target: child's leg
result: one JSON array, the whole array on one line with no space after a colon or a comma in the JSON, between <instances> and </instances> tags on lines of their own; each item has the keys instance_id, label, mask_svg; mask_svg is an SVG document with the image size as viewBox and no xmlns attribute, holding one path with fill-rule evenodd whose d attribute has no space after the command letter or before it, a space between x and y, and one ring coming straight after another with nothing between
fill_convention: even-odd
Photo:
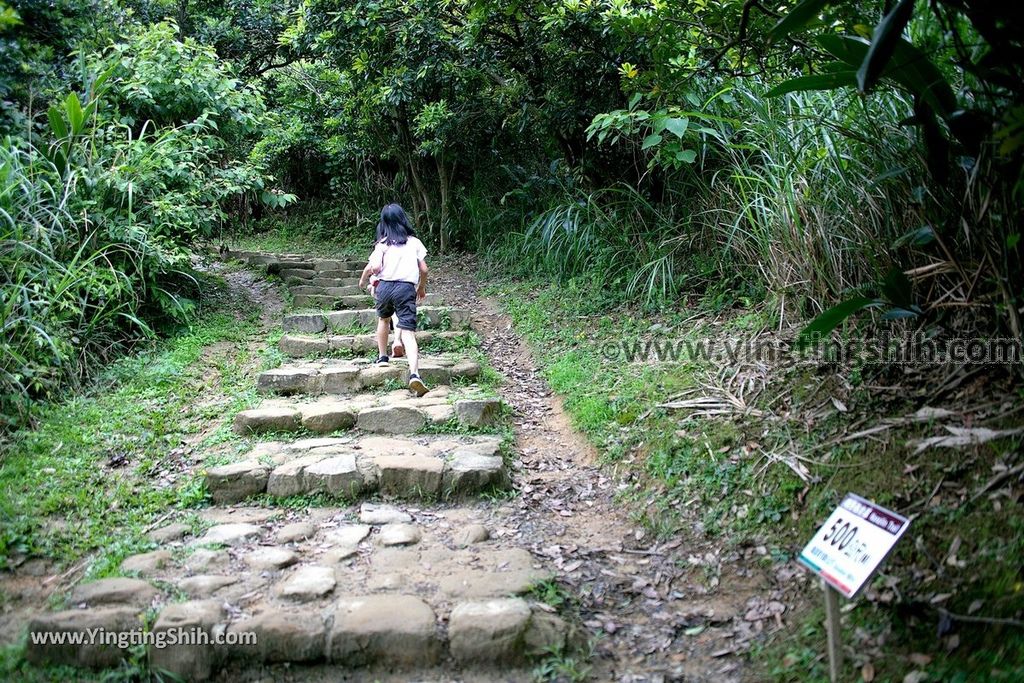
<instances>
[{"instance_id":1,"label":"child's leg","mask_svg":"<svg viewBox=\"0 0 1024 683\"><path fill-rule=\"evenodd\" d=\"M415 332L411 330L401 330L402 340L404 342L405 352L408 361L410 374L418 374L418 344Z\"/></svg>"},{"instance_id":2,"label":"child's leg","mask_svg":"<svg viewBox=\"0 0 1024 683\"><path fill-rule=\"evenodd\" d=\"M378 323L376 333L376 338L379 356L387 356L387 347L389 334L390 318L378 318Z\"/></svg>"},{"instance_id":3,"label":"child's leg","mask_svg":"<svg viewBox=\"0 0 1024 683\"><path fill-rule=\"evenodd\" d=\"M392 317L392 324L395 332L395 336L392 348L393 355L396 357L402 357L404 354L403 336L401 328L397 327L399 322L397 314Z\"/></svg>"}]
</instances>

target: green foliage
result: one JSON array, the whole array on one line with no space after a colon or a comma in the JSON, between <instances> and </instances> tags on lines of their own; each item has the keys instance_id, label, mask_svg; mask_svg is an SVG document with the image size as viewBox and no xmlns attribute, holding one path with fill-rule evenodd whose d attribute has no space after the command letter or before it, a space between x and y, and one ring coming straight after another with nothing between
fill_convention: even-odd
<instances>
[{"instance_id":1,"label":"green foliage","mask_svg":"<svg viewBox=\"0 0 1024 683\"><path fill-rule=\"evenodd\" d=\"M191 269L189 246L198 238L212 234L231 198L263 186L262 175L244 160L232 160L226 153L228 143L235 144L260 111L260 98L240 90L209 51L175 41L172 26L165 24L134 33L135 43L115 47L109 56L97 59L82 96L70 91L47 109L48 128L33 143L7 138L0 149L0 256L4 264L0 295L4 316L0 394L5 428L23 422L34 400L53 397L61 387L78 383L94 366L161 328L187 322L194 311L197 288Z\"/></svg>"}]
</instances>

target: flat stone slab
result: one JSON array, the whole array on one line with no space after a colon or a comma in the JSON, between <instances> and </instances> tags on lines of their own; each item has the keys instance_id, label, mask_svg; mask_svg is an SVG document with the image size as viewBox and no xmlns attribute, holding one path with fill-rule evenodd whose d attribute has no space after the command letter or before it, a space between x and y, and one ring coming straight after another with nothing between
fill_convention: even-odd
<instances>
[{"instance_id":1,"label":"flat stone slab","mask_svg":"<svg viewBox=\"0 0 1024 683\"><path fill-rule=\"evenodd\" d=\"M163 648L153 645L148 648L150 663L154 670L167 671L182 680L199 681L209 679L217 663L217 654L210 635L223 616L222 606L218 600L208 600L171 604L166 606L158 617L153 627L154 636L165 641ZM183 633L204 634L208 637L206 643L185 642L178 635ZM173 636L177 642L166 642Z\"/></svg>"},{"instance_id":2,"label":"flat stone slab","mask_svg":"<svg viewBox=\"0 0 1024 683\"><path fill-rule=\"evenodd\" d=\"M408 365L403 358L384 366L374 366L366 359L342 360L301 361L260 373L257 380L257 389L264 393L280 395L305 394L309 395L353 393L380 385L389 380L396 380L405 384L408 380ZM434 387L448 384L454 379L474 379L480 374L481 366L473 360L451 356L439 356L421 359L420 375L427 384ZM473 420L472 427L492 423L500 411L500 402L493 399L475 400L463 407L462 411ZM265 418L287 422L288 416L282 413L278 415L270 414Z\"/></svg>"},{"instance_id":3,"label":"flat stone slab","mask_svg":"<svg viewBox=\"0 0 1024 683\"><path fill-rule=\"evenodd\" d=\"M236 433L243 436L273 432L284 432L298 430L300 423L300 414L297 409L286 407L268 407L248 410L240 412L234 419L233 428Z\"/></svg>"},{"instance_id":4,"label":"flat stone slab","mask_svg":"<svg viewBox=\"0 0 1024 683\"><path fill-rule=\"evenodd\" d=\"M147 606L159 595L159 591L147 581L140 579L117 577L104 579L80 584L75 587L70 596L70 602L74 604L85 604L89 606L120 604L139 606Z\"/></svg>"},{"instance_id":5,"label":"flat stone slab","mask_svg":"<svg viewBox=\"0 0 1024 683\"><path fill-rule=\"evenodd\" d=\"M235 418L235 432L244 435L260 434L269 431L297 431L301 429L318 434L331 434L354 427L367 432L386 434L412 434L428 425L441 425L453 420L459 423L459 405L462 400L477 400L463 398L457 394L453 396L449 387L438 386L422 397L417 397L410 391L402 389L382 395L362 393L351 396L325 396L306 402L289 402L284 399L269 399L259 408L239 412ZM289 417L286 421L273 417L273 425L267 426L266 414ZM257 478L254 472L250 479Z\"/></svg>"},{"instance_id":6,"label":"flat stone slab","mask_svg":"<svg viewBox=\"0 0 1024 683\"><path fill-rule=\"evenodd\" d=\"M146 535L153 542L159 544L171 543L179 540L192 531L188 525L181 523L174 523L155 529Z\"/></svg>"},{"instance_id":7,"label":"flat stone slab","mask_svg":"<svg viewBox=\"0 0 1024 683\"><path fill-rule=\"evenodd\" d=\"M297 602L307 602L321 597L334 590L336 583L334 568L312 565L307 565L297 569L278 586L278 594L281 598Z\"/></svg>"},{"instance_id":8,"label":"flat stone slab","mask_svg":"<svg viewBox=\"0 0 1024 683\"><path fill-rule=\"evenodd\" d=\"M207 480L211 485L211 494L214 504L225 504L237 502L265 490L271 469L263 463L256 461L246 461L211 468L207 470L206 475Z\"/></svg>"},{"instance_id":9,"label":"flat stone slab","mask_svg":"<svg viewBox=\"0 0 1024 683\"><path fill-rule=\"evenodd\" d=\"M383 546L387 547L412 545L418 543L422 538L422 533L418 527L412 524L404 523L393 523L382 526L377 541Z\"/></svg>"},{"instance_id":10,"label":"flat stone slab","mask_svg":"<svg viewBox=\"0 0 1024 683\"><path fill-rule=\"evenodd\" d=\"M420 598L409 595L374 595L339 600L335 607L332 626L328 636L327 653L330 661L348 666L361 666L381 662L393 667L406 668L430 666L439 662L442 652L442 643L438 634L436 617L432 609Z\"/></svg>"},{"instance_id":11,"label":"flat stone slab","mask_svg":"<svg viewBox=\"0 0 1024 683\"><path fill-rule=\"evenodd\" d=\"M364 353L374 351L377 347L375 334L347 335L326 334L319 336L311 336L300 334L286 334L279 340L278 349L286 356L294 358L313 357L337 352ZM437 341L457 341L466 339L472 333L467 331L438 331L428 330L417 331L417 340L421 347Z\"/></svg>"},{"instance_id":12,"label":"flat stone slab","mask_svg":"<svg viewBox=\"0 0 1024 683\"><path fill-rule=\"evenodd\" d=\"M499 454L500 439L489 436L466 437L428 436L416 438L384 436L370 436L357 439L309 439L287 444L276 444L274 448L256 448L260 462L267 459L281 463L271 466L262 488L249 493L266 493L278 497L323 493L349 500L376 492L407 498L461 497L509 485L509 479L503 459ZM242 544L258 538L262 530L256 525L236 523L214 526L192 544ZM216 498L219 486L235 487L236 479L207 476L207 487ZM242 472L248 460L231 466Z\"/></svg>"},{"instance_id":13,"label":"flat stone slab","mask_svg":"<svg viewBox=\"0 0 1024 683\"><path fill-rule=\"evenodd\" d=\"M375 328L378 315L375 308L337 311L298 312L285 315L282 324L283 330L288 333L318 333L327 330L371 330ZM471 321L471 315L468 310L449 307L419 306L417 310L424 329L438 328L445 326L455 329L468 327Z\"/></svg>"},{"instance_id":14,"label":"flat stone slab","mask_svg":"<svg viewBox=\"0 0 1024 683\"><path fill-rule=\"evenodd\" d=\"M412 516L405 512L395 507L388 505L380 505L369 503L365 503L361 506L359 520L365 524L376 525L412 522Z\"/></svg>"},{"instance_id":15,"label":"flat stone slab","mask_svg":"<svg viewBox=\"0 0 1024 683\"><path fill-rule=\"evenodd\" d=\"M452 610L449 621L449 641L451 654L456 661L466 664L501 663L513 663L523 659L525 648L525 635L532 615L530 606L522 598L506 598L458 604Z\"/></svg>"},{"instance_id":16,"label":"flat stone slab","mask_svg":"<svg viewBox=\"0 0 1024 683\"><path fill-rule=\"evenodd\" d=\"M208 574L202 574L182 579L178 584L178 588L187 595L194 598L207 598L223 588L233 585L238 582L238 578L231 576Z\"/></svg>"},{"instance_id":17,"label":"flat stone slab","mask_svg":"<svg viewBox=\"0 0 1024 683\"><path fill-rule=\"evenodd\" d=\"M296 522L287 525L279 529L275 537L277 542L282 544L305 540L312 537L316 534L317 528L312 524L308 522Z\"/></svg>"},{"instance_id":18,"label":"flat stone slab","mask_svg":"<svg viewBox=\"0 0 1024 683\"><path fill-rule=\"evenodd\" d=\"M298 554L291 549L275 547L263 547L255 550L245 556L244 561L252 568L259 571L277 571L294 564L298 561Z\"/></svg>"},{"instance_id":19,"label":"flat stone slab","mask_svg":"<svg viewBox=\"0 0 1024 683\"><path fill-rule=\"evenodd\" d=\"M209 528L203 536L192 542L196 545L212 545L216 544L232 546L241 545L256 540L262 533L262 529L255 524L243 523L230 523L216 525Z\"/></svg>"},{"instance_id":20,"label":"flat stone slab","mask_svg":"<svg viewBox=\"0 0 1024 683\"><path fill-rule=\"evenodd\" d=\"M246 660L254 659L264 663L293 662L309 662L323 659L325 652L326 626L321 615L304 611L275 609L271 612L267 612L232 623L226 631L234 636L229 641L237 644L228 645L229 657ZM240 634L254 634L255 643L243 642Z\"/></svg>"},{"instance_id":21,"label":"flat stone slab","mask_svg":"<svg viewBox=\"0 0 1024 683\"><path fill-rule=\"evenodd\" d=\"M25 656L28 662L35 664L69 665L96 669L117 667L130 653L129 642L122 648L117 647L118 643L108 643L99 639L89 642L89 633L106 632L111 633L137 631L143 626L137 607L105 607L84 610L73 610L37 615L30 620L28 630L30 634L54 634L48 637L27 637ZM80 639L82 644L74 643Z\"/></svg>"}]
</instances>

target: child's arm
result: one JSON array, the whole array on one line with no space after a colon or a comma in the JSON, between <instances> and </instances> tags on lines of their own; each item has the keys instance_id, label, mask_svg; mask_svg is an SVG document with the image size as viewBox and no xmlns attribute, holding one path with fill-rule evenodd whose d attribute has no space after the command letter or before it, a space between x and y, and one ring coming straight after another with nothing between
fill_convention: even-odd
<instances>
[{"instance_id":1,"label":"child's arm","mask_svg":"<svg viewBox=\"0 0 1024 683\"><path fill-rule=\"evenodd\" d=\"M372 274L377 274L382 270L383 260L383 247L378 243L371 254L367 264L362 271L358 285L362 289L366 282Z\"/></svg>"},{"instance_id":2,"label":"child's arm","mask_svg":"<svg viewBox=\"0 0 1024 683\"><path fill-rule=\"evenodd\" d=\"M379 272L379 268L375 268L372 263L367 263L362 272L359 281L358 285L360 289L364 288L370 276L378 272Z\"/></svg>"},{"instance_id":3,"label":"child's arm","mask_svg":"<svg viewBox=\"0 0 1024 683\"><path fill-rule=\"evenodd\" d=\"M419 283L417 291L417 297L418 301L422 301L426 295L426 288L428 272L428 268L425 260L418 260L419 272Z\"/></svg>"}]
</instances>

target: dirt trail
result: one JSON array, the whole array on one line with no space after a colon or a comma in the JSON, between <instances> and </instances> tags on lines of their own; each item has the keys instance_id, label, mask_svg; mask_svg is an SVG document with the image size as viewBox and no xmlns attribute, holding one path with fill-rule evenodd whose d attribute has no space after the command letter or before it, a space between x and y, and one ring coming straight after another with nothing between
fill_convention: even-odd
<instances>
[{"instance_id":1,"label":"dirt trail","mask_svg":"<svg viewBox=\"0 0 1024 683\"><path fill-rule=\"evenodd\" d=\"M657 543L629 515L628 506L616 499L626 487L597 465L597 453L571 425L560 403L538 372L530 353L494 300L481 296L477 282L462 274L476 270L462 261L459 268L440 267L434 285L448 301L478 312L473 321L493 366L506 380L501 389L502 398L514 408L518 458L514 483L520 495L509 505L506 524L528 541L532 551L551 565L591 638L593 680L630 682L679 681L732 681L755 680L742 655L756 635L781 626L776 581L755 565L766 549L751 547L726 548L703 537L697 529Z\"/></svg>"},{"instance_id":2,"label":"dirt trail","mask_svg":"<svg viewBox=\"0 0 1024 683\"><path fill-rule=\"evenodd\" d=\"M274 505L217 504L199 512L214 532L235 534L224 549L187 551L204 545L171 510L150 529L159 550L125 560L145 579L159 579L157 590L136 579L130 591L134 599L172 609L163 587L173 585L191 596L214 599L185 605L188 619L208 609L210 619L250 624L290 613L291 621L274 624L275 633L316 649L338 618L324 617L351 595L414 594L437 613L442 633L460 600L509 594L506 585L530 586L550 570L554 580L541 584L530 598L535 622L539 610L555 610L574 623L580 649L539 662L554 680L579 680L580 671L589 670L589 680L634 683L755 680L742 654L755 636L781 626L776 579L756 567L764 548L726 547L705 539L697 528L660 543L648 536L619 497L628 487L598 465L598 455L577 432L533 364L532 356L494 300L483 298L464 260L435 268L431 286L448 303L474 312L473 323L492 366L505 379L498 393L513 408L516 442L511 474L515 495L489 500L403 503L401 515L415 524L416 541L399 549L383 547L384 528L366 520L362 504L296 509ZM248 660L236 660L216 673L216 680L334 680L519 682L534 679L530 669L458 669L442 662L407 673L343 667L333 664L253 666ZM0 631L19 632L27 618L45 613L52 594L65 592L80 579L85 562L61 574L42 561L32 561L0 579L6 597ZM280 323L283 309L281 291L252 272L226 268L227 296L246 298L262 309L262 334ZM193 447L220 422L214 419L188 438L176 470L167 481L205 464ZM307 448L328 446L342 452L372 442L394 449L395 439L347 437L307 440ZM474 525L487 528L491 540L472 549L452 542L458 533ZM280 596L301 577L304 590L330 574L330 587L288 600ZM423 450L453 437L420 435L406 447ZM262 442L255 448L270 457L299 444ZM202 359L206 366L233 349L223 344L208 348ZM354 531L359 535L339 554L338 538ZM191 651L184 651L178 665L195 666ZM242 343L253 348L263 343L259 335ZM464 591L470 583L482 591L477 597ZM77 621L88 612L76 612L65 618Z\"/></svg>"}]
</instances>

